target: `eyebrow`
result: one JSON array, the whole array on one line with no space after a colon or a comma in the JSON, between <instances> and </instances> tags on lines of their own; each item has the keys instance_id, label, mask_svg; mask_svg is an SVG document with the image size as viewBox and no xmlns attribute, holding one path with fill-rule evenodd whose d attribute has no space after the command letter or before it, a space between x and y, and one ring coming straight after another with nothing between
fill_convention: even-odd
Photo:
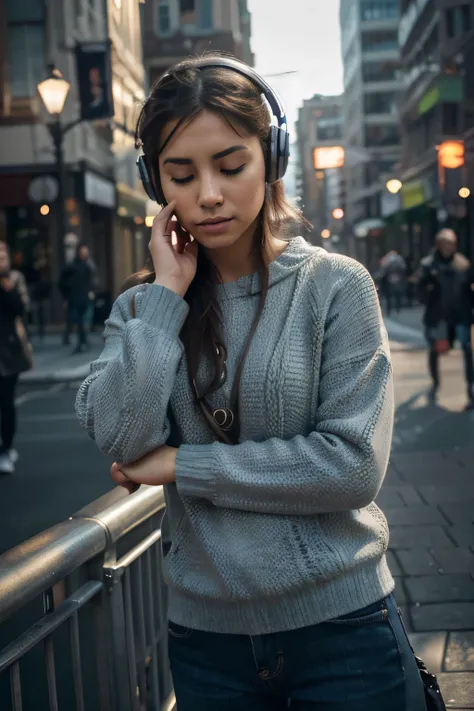
<instances>
[{"instance_id":1,"label":"eyebrow","mask_svg":"<svg viewBox=\"0 0 474 711\"><path fill-rule=\"evenodd\" d=\"M213 160L218 160L223 158L237 151L242 150L248 150L248 146L244 145L236 145L228 148L211 156ZM193 161L188 158L168 157L164 162L164 164L172 163L178 165L191 165Z\"/></svg>"}]
</instances>

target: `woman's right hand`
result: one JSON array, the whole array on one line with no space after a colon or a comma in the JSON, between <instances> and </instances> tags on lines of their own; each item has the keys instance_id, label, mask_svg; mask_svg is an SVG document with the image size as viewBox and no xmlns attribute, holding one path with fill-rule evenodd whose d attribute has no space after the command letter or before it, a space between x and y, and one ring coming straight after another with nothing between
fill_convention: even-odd
<instances>
[{"instance_id":1,"label":"woman's right hand","mask_svg":"<svg viewBox=\"0 0 474 711\"><path fill-rule=\"evenodd\" d=\"M183 230L174 216L173 212L176 202L172 201L158 213L153 222L152 233L149 249L153 260L155 272L155 283L171 290L183 297L190 285L196 273L198 245L196 241L191 239L191 235ZM172 233L176 233L177 243L173 246L172 239Z\"/></svg>"}]
</instances>

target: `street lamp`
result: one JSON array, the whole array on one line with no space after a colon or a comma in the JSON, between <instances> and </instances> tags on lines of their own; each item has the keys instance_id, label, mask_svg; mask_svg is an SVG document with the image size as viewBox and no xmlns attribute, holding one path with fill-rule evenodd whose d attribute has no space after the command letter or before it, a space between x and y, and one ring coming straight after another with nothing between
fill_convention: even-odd
<instances>
[{"instance_id":1,"label":"street lamp","mask_svg":"<svg viewBox=\"0 0 474 711\"><path fill-rule=\"evenodd\" d=\"M324 239L328 239L331 237L331 233L329 229L323 229L321 233L321 238Z\"/></svg>"},{"instance_id":2,"label":"street lamp","mask_svg":"<svg viewBox=\"0 0 474 711\"><path fill-rule=\"evenodd\" d=\"M336 208L332 211L332 215L333 219L338 220L339 220L343 219L344 215L344 210L341 208Z\"/></svg>"},{"instance_id":3,"label":"street lamp","mask_svg":"<svg viewBox=\"0 0 474 711\"><path fill-rule=\"evenodd\" d=\"M71 84L63 78L61 73L54 65L50 65L50 76L38 84L38 91L48 113L53 117L54 121L46 125L52 137L54 145L58 185L57 204L57 225L58 267L62 266L64 249L63 240L66 232L65 227L64 196L64 175L63 142L64 134L77 123L77 120L68 125L62 126L60 119Z\"/></svg>"},{"instance_id":4,"label":"street lamp","mask_svg":"<svg viewBox=\"0 0 474 711\"><path fill-rule=\"evenodd\" d=\"M401 181L397 179L391 179L386 182L386 187L389 192L394 195L398 193L401 189L403 185Z\"/></svg>"},{"instance_id":5,"label":"street lamp","mask_svg":"<svg viewBox=\"0 0 474 711\"><path fill-rule=\"evenodd\" d=\"M459 191L459 196L464 199L466 199L470 197L471 193L470 189L467 187L462 187Z\"/></svg>"}]
</instances>

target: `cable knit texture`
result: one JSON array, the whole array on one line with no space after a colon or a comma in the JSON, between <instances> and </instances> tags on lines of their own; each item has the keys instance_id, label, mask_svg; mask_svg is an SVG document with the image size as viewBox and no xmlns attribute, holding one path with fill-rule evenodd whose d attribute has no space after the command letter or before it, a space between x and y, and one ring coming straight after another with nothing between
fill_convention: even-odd
<instances>
[{"instance_id":1,"label":"cable knit texture","mask_svg":"<svg viewBox=\"0 0 474 711\"><path fill-rule=\"evenodd\" d=\"M117 299L105 328L106 347L78 392L76 407L81 423L103 451L119 461L132 462L166 443L178 446L176 484L165 488L167 510L165 526L165 577L169 587L169 616L175 623L203 630L242 634L265 634L316 624L364 607L391 593L394 585L385 560L388 538L386 519L373 502L381 486L389 457L393 418L392 375L388 343L373 282L363 266L352 260L309 245L297 237L270 267L270 287L267 301L242 374L239 405L242 440L233 447L215 441L193 400L187 377L186 363L179 334L188 312L185 300L157 284L132 288ZM258 303L259 279L256 274L218 287L228 354L228 380L210 399L212 407L228 406L234 373ZM212 377L208 362L203 363L198 376L202 385ZM135 296L135 319L131 314L131 296Z\"/></svg>"}]
</instances>

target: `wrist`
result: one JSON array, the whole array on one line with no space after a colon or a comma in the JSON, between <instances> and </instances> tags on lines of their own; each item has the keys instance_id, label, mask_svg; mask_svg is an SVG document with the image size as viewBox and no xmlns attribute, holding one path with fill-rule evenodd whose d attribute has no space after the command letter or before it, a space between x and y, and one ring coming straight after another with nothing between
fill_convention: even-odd
<instances>
[{"instance_id":1,"label":"wrist","mask_svg":"<svg viewBox=\"0 0 474 711\"><path fill-rule=\"evenodd\" d=\"M164 287L181 297L185 297L184 296L188 288L183 288L183 286L177 282L172 280L161 278L156 278L154 282L155 285Z\"/></svg>"}]
</instances>

